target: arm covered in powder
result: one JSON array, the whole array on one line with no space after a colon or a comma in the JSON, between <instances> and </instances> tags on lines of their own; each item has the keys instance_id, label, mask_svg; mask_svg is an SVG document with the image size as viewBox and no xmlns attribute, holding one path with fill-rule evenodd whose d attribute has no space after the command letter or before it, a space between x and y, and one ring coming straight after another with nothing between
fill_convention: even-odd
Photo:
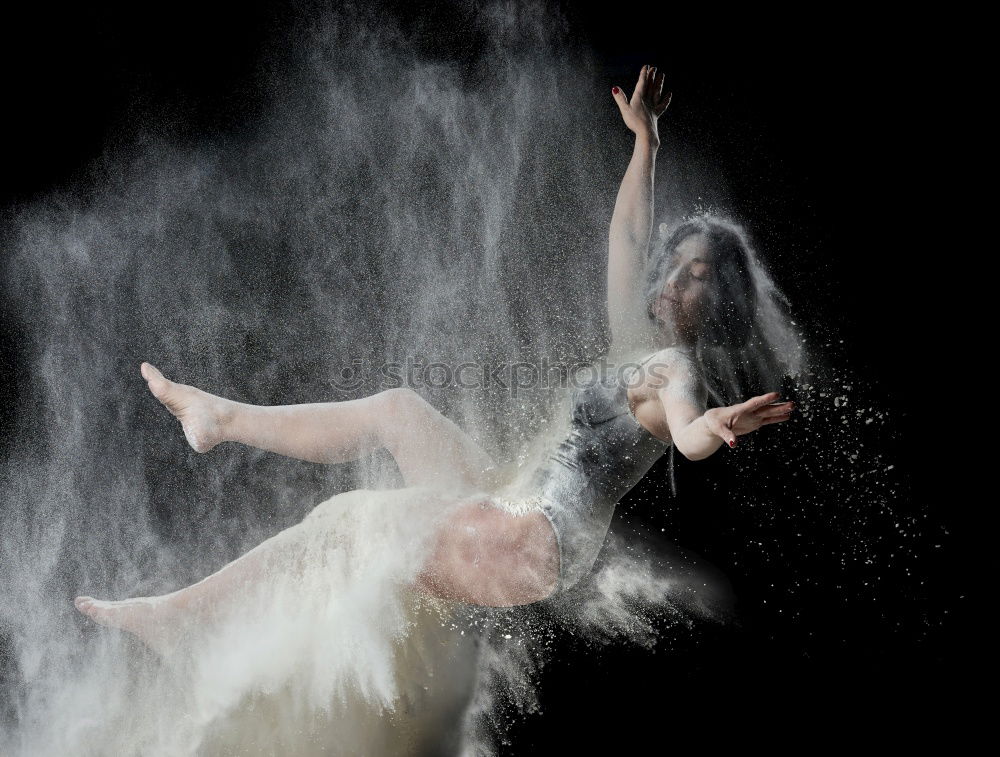
<instances>
[{"instance_id":1,"label":"arm covered in powder","mask_svg":"<svg viewBox=\"0 0 1000 757\"><path fill-rule=\"evenodd\" d=\"M663 382L656 390L664 409L672 440L679 452L692 461L708 458L724 444L735 448L738 436L752 432L763 426L788 420L794 407L794 402L777 402L780 393L773 392L757 396L731 406L705 409L706 397L704 386L695 373L682 360L671 360L664 363Z\"/></svg>"},{"instance_id":2,"label":"arm covered in powder","mask_svg":"<svg viewBox=\"0 0 1000 757\"><path fill-rule=\"evenodd\" d=\"M618 193L609 232L608 287L608 311L612 342L618 351L627 351L640 342L648 322L643 305L643 276L652 228L654 171L659 142L657 131L657 120L669 104L672 94L663 92L663 74L648 66L644 66L630 102L621 89L614 87L613 94L626 126L636 135L633 154Z\"/></svg>"}]
</instances>

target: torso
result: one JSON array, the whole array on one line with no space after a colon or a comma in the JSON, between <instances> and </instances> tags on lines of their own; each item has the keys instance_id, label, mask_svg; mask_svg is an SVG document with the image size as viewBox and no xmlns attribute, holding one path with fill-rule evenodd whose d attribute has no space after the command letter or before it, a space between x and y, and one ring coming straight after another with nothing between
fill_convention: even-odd
<instances>
[{"instance_id":1,"label":"torso","mask_svg":"<svg viewBox=\"0 0 1000 757\"><path fill-rule=\"evenodd\" d=\"M560 440L530 471L530 475L518 480L512 488L515 500L520 499L529 507L539 507L551 524L556 536L560 563L560 582L563 587L571 586L590 570L603 543L617 504L670 448L669 431L664 438L660 436L666 429L646 419L660 403L654 392L651 398L646 392L658 381L655 374L642 377L633 370L619 375L616 369L615 375L591 376L591 380L574 388L569 421ZM629 388L632 378L636 378L636 386Z\"/></svg>"},{"instance_id":2,"label":"torso","mask_svg":"<svg viewBox=\"0 0 1000 757\"><path fill-rule=\"evenodd\" d=\"M589 480L596 480L615 470L634 484L658 456L667 450L672 442L662 403L656 391L667 381L656 364L698 372L692 358L682 351L672 349L637 355L635 359L619 358L618 365L634 365L619 379L601 388L578 389L574 391L571 420L566 435L560 436L554 448L547 446L555 441L553 436L543 440L544 446L537 447L536 454L527 455L498 468L490 482L498 491L517 492L525 483L532 492L538 489L538 475L545 470L571 470L582 475L579 480L581 488ZM659 355L664 361L651 362Z\"/></svg>"}]
</instances>

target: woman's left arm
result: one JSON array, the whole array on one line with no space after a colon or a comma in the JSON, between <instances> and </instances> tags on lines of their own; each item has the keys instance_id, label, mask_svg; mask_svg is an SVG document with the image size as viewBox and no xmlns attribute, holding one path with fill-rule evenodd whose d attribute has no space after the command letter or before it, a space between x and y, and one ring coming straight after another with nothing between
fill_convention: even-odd
<instances>
[{"instance_id":1,"label":"woman's left arm","mask_svg":"<svg viewBox=\"0 0 1000 757\"><path fill-rule=\"evenodd\" d=\"M704 409L703 389L700 394L694 385L694 376L678 372L659 389L658 393L664 409L674 445L689 460L700 460L709 457L725 443L734 448L737 443L737 437L754 431L763 426L788 420L794 407L794 402L777 403L779 392L771 392L728 407Z\"/></svg>"}]
</instances>

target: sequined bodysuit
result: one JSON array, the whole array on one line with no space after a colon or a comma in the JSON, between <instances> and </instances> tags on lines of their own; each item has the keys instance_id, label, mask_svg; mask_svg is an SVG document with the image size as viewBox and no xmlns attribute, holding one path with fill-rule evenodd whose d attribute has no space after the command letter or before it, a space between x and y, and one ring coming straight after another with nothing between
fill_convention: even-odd
<instances>
[{"instance_id":1,"label":"sequined bodysuit","mask_svg":"<svg viewBox=\"0 0 1000 757\"><path fill-rule=\"evenodd\" d=\"M560 579L556 590L565 590L579 581L592 567L608 530L617 502L642 479L655 462L669 449L670 444L654 436L638 422L629 407L627 392L629 375L603 383L598 382L576 389L573 394L572 420L567 435L531 476L529 490L537 495L539 504L555 530L560 552Z\"/></svg>"}]
</instances>

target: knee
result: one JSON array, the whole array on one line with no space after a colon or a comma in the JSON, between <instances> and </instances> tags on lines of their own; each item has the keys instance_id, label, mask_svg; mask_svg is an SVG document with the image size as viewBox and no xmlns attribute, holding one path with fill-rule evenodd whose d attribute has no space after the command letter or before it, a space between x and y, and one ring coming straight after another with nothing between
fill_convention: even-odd
<instances>
[{"instance_id":1,"label":"knee","mask_svg":"<svg viewBox=\"0 0 1000 757\"><path fill-rule=\"evenodd\" d=\"M398 387L385 390L375 395L378 408L378 418L385 426L390 427L400 422L407 422L412 420L414 416L425 402L416 391L407 387Z\"/></svg>"},{"instance_id":2,"label":"knee","mask_svg":"<svg viewBox=\"0 0 1000 757\"><path fill-rule=\"evenodd\" d=\"M397 387L384 390L375 396L384 410L391 411L398 411L405 410L415 405L420 399L419 395L412 389L408 387Z\"/></svg>"}]
</instances>

